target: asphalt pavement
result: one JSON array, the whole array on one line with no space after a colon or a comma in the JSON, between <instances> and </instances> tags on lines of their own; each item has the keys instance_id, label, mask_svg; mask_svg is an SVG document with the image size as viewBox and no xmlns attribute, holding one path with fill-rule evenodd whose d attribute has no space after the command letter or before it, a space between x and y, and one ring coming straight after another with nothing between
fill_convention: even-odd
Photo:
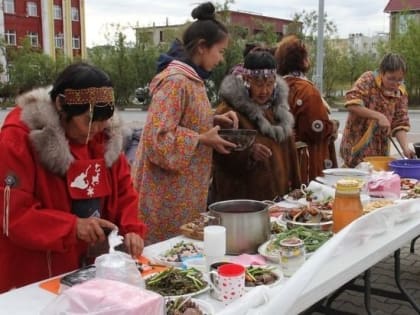
<instances>
[{"instance_id":1,"label":"asphalt pavement","mask_svg":"<svg viewBox=\"0 0 420 315\"><path fill-rule=\"evenodd\" d=\"M413 299L420 305L420 238L415 244L415 252L410 254L410 243L406 244L401 250L401 283ZM314 312L313 315L328 314L334 315L337 314L351 313L359 315L370 314L366 311L364 301L364 295L362 292L350 291L345 291L337 298L334 301L331 305L336 312ZM394 279L394 255L389 256L371 268L371 278L372 288L376 288L389 291L398 292L398 288ZM372 295L371 300L371 307L372 315L416 315L420 314L406 301ZM356 284L363 284L362 276L360 279L356 280Z\"/></svg>"}]
</instances>

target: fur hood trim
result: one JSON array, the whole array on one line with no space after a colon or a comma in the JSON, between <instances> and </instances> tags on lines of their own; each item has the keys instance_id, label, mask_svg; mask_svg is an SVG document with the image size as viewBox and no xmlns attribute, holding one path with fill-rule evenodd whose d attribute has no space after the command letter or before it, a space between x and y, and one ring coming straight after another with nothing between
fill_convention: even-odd
<instances>
[{"instance_id":1,"label":"fur hood trim","mask_svg":"<svg viewBox=\"0 0 420 315\"><path fill-rule=\"evenodd\" d=\"M41 164L51 172L57 174L64 176L68 169L74 158L70 151L69 145L64 130L61 125L58 113L50 98L49 94L51 87L39 88L21 95L16 99L16 103L22 108L21 120L29 127L29 138L32 145L39 157ZM111 167L113 163L117 160L122 150L123 139L118 115L114 114L111 125L104 130L110 138L107 142L104 156L107 167Z\"/></svg>"},{"instance_id":2,"label":"fur hood trim","mask_svg":"<svg viewBox=\"0 0 420 315\"><path fill-rule=\"evenodd\" d=\"M249 97L248 90L244 85L244 82L242 78L234 75L228 75L222 82L220 89L220 98L224 101L233 109L246 117L257 126L258 130L264 135L273 139L280 143L293 134L294 117L289 111L288 98L288 91L289 91L287 83L278 75L276 79L276 84L271 102L272 109L274 114L275 121L272 125L264 115L263 109Z\"/></svg>"}]
</instances>

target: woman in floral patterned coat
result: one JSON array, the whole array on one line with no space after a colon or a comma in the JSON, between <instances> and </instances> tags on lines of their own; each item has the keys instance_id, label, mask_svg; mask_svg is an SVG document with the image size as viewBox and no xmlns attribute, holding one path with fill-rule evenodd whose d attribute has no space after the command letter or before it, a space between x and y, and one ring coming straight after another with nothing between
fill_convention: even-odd
<instances>
[{"instance_id":1,"label":"woman in floral patterned coat","mask_svg":"<svg viewBox=\"0 0 420 315\"><path fill-rule=\"evenodd\" d=\"M407 133L410 128L408 113L408 97L403 82L406 71L406 63L399 54L388 53L382 60L378 71L369 71L364 73L356 82L351 90L347 92L345 105L349 112L341 143L340 152L347 167L355 167L362 161L365 156L376 156L389 155L389 136L395 136L400 144L404 155L410 158L414 157L414 151L408 146Z\"/></svg>"},{"instance_id":2,"label":"woman in floral patterned coat","mask_svg":"<svg viewBox=\"0 0 420 315\"><path fill-rule=\"evenodd\" d=\"M161 241L179 234L180 226L192 220L206 210L212 155L213 149L225 155L236 145L222 139L218 134L219 125L231 128L237 128L237 117L233 112L214 116L206 92L204 81L209 76L209 72L223 59L223 55L228 43L227 29L214 18L215 7L210 3L204 3L193 10L192 17L198 19L184 32L182 45L177 40L167 55L160 56L159 65L160 71L150 84L152 99L147 119L137 153L137 158L133 170L135 185L140 195L139 209L141 218L145 221L149 229L147 244Z\"/></svg>"},{"instance_id":3,"label":"woman in floral patterned coat","mask_svg":"<svg viewBox=\"0 0 420 315\"><path fill-rule=\"evenodd\" d=\"M322 170L328 168L336 167L337 165L334 143L338 127L338 121L330 120L329 115L329 109L318 90L311 81L307 79L306 74L310 67L309 56L307 49L303 42L295 36L291 35L282 39L277 48L276 53L276 57L278 73L283 76L289 87L289 103L290 109L295 119L295 126L294 126L296 141L306 143L309 156L305 156L304 151L300 150L300 162L302 181L306 183L314 179L318 176L322 176Z\"/></svg>"}]
</instances>

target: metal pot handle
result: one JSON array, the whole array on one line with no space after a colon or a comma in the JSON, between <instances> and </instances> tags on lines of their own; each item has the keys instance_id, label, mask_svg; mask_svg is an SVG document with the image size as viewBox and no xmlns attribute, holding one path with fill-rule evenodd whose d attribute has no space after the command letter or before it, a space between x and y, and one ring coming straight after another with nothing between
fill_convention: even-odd
<instances>
[{"instance_id":1,"label":"metal pot handle","mask_svg":"<svg viewBox=\"0 0 420 315\"><path fill-rule=\"evenodd\" d=\"M270 206L274 205L276 203L274 201L270 200L263 200L262 202L267 205Z\"/></svg>"}]
</instances>

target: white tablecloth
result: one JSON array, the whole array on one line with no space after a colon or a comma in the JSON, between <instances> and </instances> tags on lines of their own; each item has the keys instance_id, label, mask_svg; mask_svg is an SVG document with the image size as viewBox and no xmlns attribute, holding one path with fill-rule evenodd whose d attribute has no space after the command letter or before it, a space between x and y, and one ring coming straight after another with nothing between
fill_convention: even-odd
<instances>
[{"instance_id":1,"label":"white tablecloth","mask_svg":"<svg viewBox=\"0 0 420 315\"><path fill-rule=\"evenodd\" d=\"M262 287L253 289L240 299L225 308L206 293L198 297L211 303L217 314L224 315L258 314L265 315L298 314L378 262L406 244L420 233L420 200L408 200L373 212L358 219L337 234L308 259L295 275L288 280L284 279L278 286L269 289ZM55 295L42 289L36 283L0 295L0 314L27 315L38 314L48 303L54 299ZM144 255L148 257L154 257L185 237L177 237L145 248Z\"/></svg>"}]
</instances>

